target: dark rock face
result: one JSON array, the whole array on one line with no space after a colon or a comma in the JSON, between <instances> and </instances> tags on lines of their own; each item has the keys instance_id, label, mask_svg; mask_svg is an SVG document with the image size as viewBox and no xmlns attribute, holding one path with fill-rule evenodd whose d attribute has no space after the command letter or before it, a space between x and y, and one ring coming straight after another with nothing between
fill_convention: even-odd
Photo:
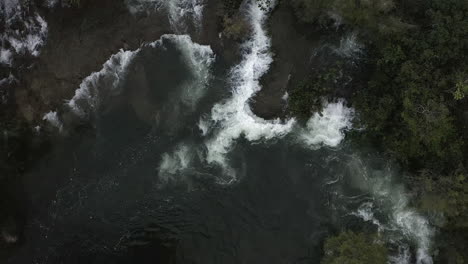
<instances>
[{"instance_id":1,"label":"dark rock face","mask_svg":"<svg viewBox=\"0 0 468 264\"><path fill-rule=\"evenodd\" d=\"M15 90L19 116L23 117L29 122L34 124L41 120L43 115L48 112L60 109L65 101L71 98L83 79L93 72L99 71L106 60L121 49L132 50L139 48L142 43L155 41L165 34L183 34L174 31L164 11L150 10L136 14L131 14L124 0L108 0L94 1L82 0L80 7L75 7L48 9L42 10L49 29L46 46L42 48L40 56L33 62L32 66L24 70L19 77L21 82ZM238 46L237 42L220 37L222 15L226 10L222 1L208 0L203 13L202 30L193 29L189 27L192 39L199 44L210 45L216 54L223 58L229 65L239 59Z\"/></svg>"},{"instance_id":2,"label":"dark rock face","mask_svg":"<svg viewBox=\"0 0 468 264\"><path fill-rule=\"evenodd\" d=\"M350 53L361 51L353 50L346 51L346 37L352 35L345 26L332 23L328 25L306 24L299 21L292 6L287 2L283 1L273 12L268 21L268 27L272 43L272 51L274 55L274 60L269 71L261 80L262 89L253 99L251 103L252 110L257 116L267 119L284 118L288 113L286 92L293 90L305 81L309 81L310 77L315 76L338 62L342 62L343 66L339 69L342 76L335 81L337 85L330 92L330 99L337 98L344 98L349 100L354 90L366 80L361 72L364 68L354 60L359 56ZM347 52L351 54L341 54Z\"/></svg>"},{"instance_id":3,"label":"dark rock face","mask_svg":"<svg viewBox=\"0 0 468 264\"><path fill-rule=\"evenodd\" d=\"M286 105L286 101L282 99L288 89L292 89L297 81L301 81L307 74L311 66L311 60L314 51L320 42L319 38L310 33L312 31L299 23L296 18L292 8L289 4L284 3L274 10L269 20L269 26L272 43L272 49L274 53L274 61L268 73L264 77L262 81L262 89L255 97L251 105L253 112L260 117L267 119L273 119L284 115Z\"/></svg>"},{"instance_id":4,"label":"dark rock face","mask_svg":"<svg viewBox=\"0 0 468 264\"><path fill-rule=\"evenodd\" d=\"M59 110L65 101L71 98L83 79L94 71L99 71L106 60L120 49L136 49L144 42L150 42L159 39L161 35L174 32L165 13L156 11L131 15L124 0L106 0L98 1L82 0L80 7L57 8L41 10L48 24L48 37L46 46L42 48L40 56L32 61L32 66L22 69L17 77L20 81L15 89L15 97L19 115L34 126L46 112ZM323 34L317 34L318 29L299 23L292 7L289 3L282 3L273 12L268 21L268 26L272 40L272 50L275 55L271 69L262 79L262 89L253 99L251 105L253 112L262 118L271 119L285 116L286 102L283 98L287 90L293 89L296 84L305 79L315 65L313 57L317 48L323 41ZM211 46L215 53L225 60L227 64L232 64L240 59L238 42L220 36L223 14L228 15L239 7L239 1L222 1L208 0L203 15L203 29L191 35L195 42Z\"/></svg>"},{"instance_id":5,"label":"dark rock face","mask_svg":"<svg viewBox=\"0 0 468 264\"><path fill-rule=\"evenodd\" d=\"M156 12L136 16L129 13L124 1L104 0L100 1L82 1L81 7L67 8L59 8L44 11L49 29L47 44L42 50L39 58L20 78L22 82L16 92L16 100L19 107L19 112L29 121L40 120L43 114L60 107L66 99L70 99L82 80L92 72L99 71L105 61L120 49L137 49L141 43L157 40L162 34L170 32L168 21L160 14Z\"/></svg>"}]
</instances>

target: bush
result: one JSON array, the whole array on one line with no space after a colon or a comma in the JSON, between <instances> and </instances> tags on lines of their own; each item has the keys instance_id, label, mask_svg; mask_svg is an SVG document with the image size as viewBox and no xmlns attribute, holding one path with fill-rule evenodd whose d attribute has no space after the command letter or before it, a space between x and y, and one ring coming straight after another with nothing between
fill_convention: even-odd
<instances>
[{"instance_id":1,"label":"bush","mask_svg":"<svg viewBox=\"0 0 468 264\"><path fill-rule=\"evenodd\" d=\"M230 39L237 40L241 40L248 36L250 29L249 25L242 17L238 16L229 17L226 15L223 19L223 29L224 27L223 34L224 36Z\"/></svg>"},{"instance_id":2,"label":"bush","mask_svg":"<svg viewBox=\"0 0 468 264\"><path fill-rule=\"evenodd\" d=\"M322 107L322 100L332 91L340 76L340 65L335 65L324 69L311 76L299 83L299 85L290 91L289 97L288 108L292 115L302 120L306 120L315 112L320 112Z\"/></svg>"},{"instance_id":3,"label":"bush","mask_svg":"<svg viewBox=\"0 0 468 264\"><path fill-rule=\"evenodd\" d=\"M338 236L331 237L326 240L324 247L324 257L320 263L325 264L387 264L388 253L386 247L379 241L375 235L369 235L361 233L354 233L350 231L340 233Z\"/></svg>"},{"instance_id":4,"label":"bush","mask_svg":"<svg viewBox=\"0 0 468 264\"><path fill-rule=\"evenodd\" d=\"M373 70L369 84L358 91L354 97L355 105L360 115L362 123L367 129L367 135L382 142L382 147L392 153L405 164L411 164L414 169L430 168L450 170L459 166L465 159L466 136L460 112L466 105L464 98L465 88L465 81L468 77L468 19L468 2L461 0L433 0L426 14L426 24L421 25L421 30L387 36L379 36L380 40L373 48L373 55L370 59Z\"/></svg>"}]
</instances>

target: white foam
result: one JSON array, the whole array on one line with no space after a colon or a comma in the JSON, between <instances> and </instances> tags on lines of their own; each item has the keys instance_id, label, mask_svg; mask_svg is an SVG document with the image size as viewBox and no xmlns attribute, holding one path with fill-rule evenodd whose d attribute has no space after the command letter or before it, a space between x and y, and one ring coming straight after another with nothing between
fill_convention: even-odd
<instances>
[{"instance_id":1,"label":"white foam","mask_svg":"<svg viewBox=\"0 0 468 264\"><path fill-rule=\"evenodd\" d=\"M168 8L169 16L171 23L175 26L179 28L185 26L180 24L182 20L188 17L192 19L195 25L200 25L203 12L204 2L203 0L170 0L165 2Z\"/></svg>"},{"instance_id":2,"label":"white foam","mask_svg":"<svg viewBox=\"0 0 468 264\"><path fill-rule=\"evenodd\" d=\"M211 66L215 60L215 56L210 46L194 43L188 35L164 35L161 40L152 44L153 47L161 45L163 40L170 40L175 43L177 47L180 51L185 62L189 67L192 77L184 83L182 85L182 91L181 98L183 103L188 106L193 108L205 94L207 90L209 82L211 79Z\"/></svg>"},{"instance_id":3,"label":"white foam","mask_svg":"<svg viewBox=\"0 0 468 264\"><path fill-rule=\"evenodd\" d=\"M208 133L210 129L211 124L210 123L208 119L204 118L202 118L198 123L198 127L202 134L202 136L206 136Z\"/></svg>"},{"instance_id":4,"label":"white foam","mask_svg":"<svg viewBox=\"0 0 468 264\"><path fill-rule=\"evenodd\" d=\"M17 82L17 79L10 73L9 77L5 78L0 80L0 103L3 104L7 104L10 95L9 93L8 86L15 82Z\"/></svg>"},{"instance_id":5,"label":"white foam","mask_svg":"<svg viewBox=\"0 0 468 264\"><path fill-rule=\"evenodd\" d=\"M48 122L49 124L58 129L60 130L58 131L62 131L63 127L63 125L58 116L56 111L50 111L43 116L43 120Z\"/></svg>"},{"instance_id":6,"label":"white foam","mask_svg":"<svg viewBox=\"0 0 468 264\"><path fill-rule=\"evenodd\" d=\"M96 110L101 100L100 94L104 88L109 94L115 94L119 92L118 88L121 80L125 78L130 64L139 53L142 48L132 51L127 51L121 50L117 53L111 56L109 60L104 63L101 70L90 75L83 80L72 99L66 102L73 112L82 117ZM194 43L188 35L175 35L169 34L163 36L158 40L151 43L145 44L141 47L162 48L164 41L170 41L174 43L181 53L183 58L191 71L193 77L183 84L181 98L184 103L189 106L194 107L205 93L211 76L211 66L215 59L214 53L209 46Z\"/></svg>"},{"instance_id":7,"label":"white foam","mask_svg":"<svg viewBox=\"0 0 468 264\"><path fill-rule=\"evenodd\" d=\"M128 0L126 1L128 9L131 13L135 13L146 12L149 10L159 10L163 9L167 12L169 20L172 26L176 31L181 32L185 31L187 26L186 23L186 19L191 20L196 27L200 27L204 8L205 0Z\"/></svg>"},{"instance_id":8,"label":"white foam","mask_svg":"<svg viewBox=\"0 0 468 264\"><path fill-rule=\"evenodd\" d=\"M432 264L432 259L429 253L434 232L426 218L425 218L414 209L410 207L408 197L403 186L393 182L393 176L392 172L387 170L383 171L367 171L360 159L359 163L362 168L357 172L364 176L365 182L364 189L369 191L375 200L387 211L389 218L384 221L379 221L379 230L390 234L396 232L397 234L394 240L400 244L399 247L403 246L408 247L403 243L403 239L411 241L417 245L417 253L416 255L418 264ZM400 250L397 256L392 256L390 260L399 260L408 259L404 250ZM372 211L373 206L368 214L372 216L371 220L374 216Z\"/></svg>"},{"instance_id":9,"label":"white foam","mask_svg":"<svg viewBox=\"0 0 468 264\"><path fill-rule=\"evenodd\" d=\"M46 0L45 2L44 0L44 5L49 8L53 8L54 7L58 4L59 0Z\"/></svg>"},{"instance_id":10,"label":"white foam","mask_svg":"<svg viewBox=\"0 0 468 264\"><path fill-rule=\"evenodd\" d=\"M109 60L104 63L101 70L93 73L82 81L79 88L75 92L75 94L72 99L67 102L72 111L78 115L83 116L95 110L99 102L99 95L100 91L104 86L108 86L107 89L115 89L119 84L121 79L125 77L127 69L132 60L139 51L139 49L135 51L127 51L121 50L117 53L111 56Z\"/></svg>"},{"instance_id":11,"label":"white foam","mask_svg":"<svg viewBox=\"0 0 468 264\"><path fill-rule=\"evenodd\" d=\"M404 193L401 192L404 190L399 190L397 193L398 200L395 202L393 210L393 221L398 228L403 232L403 234L418 244L417 255L417 264L432 264L432 259L429 253L433 231L430 227L428 220L408 206L408 199Z\"/></svg>"},{"instance_id":12,"label":"white foam","mask_svg":"<svg viewBox=\"0 0 468 264\"><path fill-rule=\"evenodd\" d=\"M0 63L10 65L15 55L25 55L38 56L42 47L46 41L48 29L46 21L37 13L33 11L33 15L29 15L29 8L23 7L22 2L18 0L6 0L0 3L0 16L5 20L4 27L4 31L0 35ZM21 30L17 29L17 24L21 24ZM11 48L6 48L7 46L11 46Z\"/></svg>"},{"instance_id":13,"label":"white foam","mask_svg":"<svg viewBox=\"0 0 468 264\"><path fill-rule=\"evenodd\" d=\"M366 202L362 204L361 204L357 211L353 213L352 214L362 219L363 221L370 222L377 226L379 231L383 231L383 226L377 218L375 217L374 212L374 204L371 202Z\"/></svg>"},{"instance_id":14,"label":"white foam","mask_svg":"<svg viewBox=\"0 0 468 264\"><path fill-rule=\"evenodd\" d=\"M389 263L394 264L410 264L411 257L411 253L409 248L407 247L409 246L402 246L398 247L398 252L396 255L390 256L389 257Z\"/></svg>"},{"instance_id":15,"label":"white foam","mask_svg":"<svg viewBox=\"0 0 468 264\"><path fill-rule=\"evenodd\" d=\"M243 137L251 142L260 142L282 138L292 132L298 132L299 137L310 147L317 148L323 144L334 147L338 145L344 137L343 130L350 127L353 110L345 106L343 101L326 105L322 115L315 114L308 123L307 129L294 130L296 122L293 118L285 121L279 119L273 120L265 120L255 115L250 109L249 101L261 88L259 81L262 76L268 71L273 60L270 51L270 40L264 28L267 12L272 6L259 7L257 1L250 1L247 6L248 16L252 29L250 38L242 44L243 56L240 64L231 69L229 81L232 91L231 97L213 107L210 114L200 119L198 126L202 135L207 138L204 142L205 153L201 160L209 165L215 165L221 167L224 171L224 176L219 179L219 183L228 184L237 179L235 171L228 162L227 155L232 149L237 139ZM168 171L183 172L185 168L178 158L179 154L175 153L171 155L164 153L162 167ZM271 6L276 4L270 1Z\"/></svg>"},{"instance_id":16,"label":"white foam","mask_svg":"<svg viewBox=\"0 0 468 264\"><path fill-rule=\"evenodd\" d=\"M335 12L328 12L328 16L334 21L334 26L337 31L342 24L343 26L343 20L342 16Z\"/></svg>"},{"instance_id":17,"label":"white foam","mask_svg":"<svg viewBox=\"0 0 468 264\"><path fill-rule=\"evenodd\" d=\"M12 51L7 49L1 48L0 49L0 64L9 65L11 65L12 61L12 57L13 55Z\"/></svg>"},{"instance_id":18,"label":"white foam","mask_svg":"<svg viewBox=\"0 0 468 264\"><path fill-rule=\"evenodd\" d=\"M126 4L129 11L133 14L139 13L142 12L148 12L148 10L157 10L161 8L164 2L161 0L125 0Z\"/></svg>"},{"instance_id":19,"label":"white foam","mask_svg":"<svg viewBox=\"0 0 468 264\"><path fill-rule=\"evenodd\" d=\"M340 42L340 46L334 50L337 54L343 57L348 58L353 58L357 57L363 53L363 49L364 47L358 40L357 34L353 32L349 34L342 38Z\"/></svg>"},{"instance_id":20,"label":"white foam","mask_svg":"<svg viewBox=\"0 0 468 264\"><path fill-rule=\"evenodd\" d=\"M252 34L248 41L244 43L242 47L244 51L243 58L240 64L235 67L231 70L230 82L232 86L232 97L222 103L218 103L212 108L210 120L202 120L199 125L205 135L212 130L214 137L206 141L205 144L207 151L206 162L219 165L229 171L229 166L226 161L226 155L232 147L235 140L242 136L250 141L269 140L275 138L280 138L288 134L292 129L296 121L292 119L284 122L278 119L273 121L268 121L258 117L253 114L249 106L249 101L261 88L259 80L268 70L273 59L270 50L270 41L263 27L266 17L266 12L260 9L256 1L249 2L248 10L250 22L252 26Z\"/></svg>"},{"instance_id":21,"label":"white foam","mask_svg":"<svg viewBox=\"0 0 468 264\"><path fill-rule=\"evenodd\" d=\"M4 241L9 244L12 244L17 242L18 241L18 237L16 235L12 234L5 230L2 230L2 236L1 236L3 240Z\"/></svg>"},{"instance_id":22,"label":"white foam","mask_svg":"<svg viewBox=\"0 0 468 264\"><path fill-rule=\"evenodd\" d=\"M4 17L7 22L14 16L17 11L21 11L22 8L19 1L17 0L4 0L3 3L0 3L0 10L3 10L4 12L5 17Z\"/></svg>"},{"instance_id":23,"label":"white foam","mask_svg":"<svg viewBox=\"0 0 468 264\"><path fill-rule=\"evenodd\" d=\"M161 163L159 167L159 180L164 183L166 183L175 178L173 177L179 176L181 173L190 168L194 155L190 147L184 144L179 144L176 148L171 154L167 153L163 153Z\"/></svg>"},{"instance_id":24,"label":"white foam","mask_svg":"<svg viewBox=\"0 0 468 264\"><path fill-rule=\"evenodd\" d=\"M11 83L19 81L13 76L10 72L9 77L5 78L0 80L0 86L11 84Z\"/></svg>"},{"instance_id":25,"label":"white foam","mask_svg":"<svg viewBox=\"0 0 468 264\"><path fill-rule=\"evenodd\" d=\"M314 149L319 147L322 145L326 145L332 147L338 146L344 138L344 131L351 128L352 124L351 121L354 114L354 110L345 106L344 100L341 100L336 103L327 103L321 113L315 113L308 121L305 130L301 133L299 137L302 142L309 147Z\"/></svg>"}]
</instances>

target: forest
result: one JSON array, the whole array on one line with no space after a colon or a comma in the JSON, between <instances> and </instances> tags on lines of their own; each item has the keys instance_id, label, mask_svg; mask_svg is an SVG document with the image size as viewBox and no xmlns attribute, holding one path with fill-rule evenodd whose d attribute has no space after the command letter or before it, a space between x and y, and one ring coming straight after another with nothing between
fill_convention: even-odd
<instances>
[{"instance_id":1,"label":"forest","mask_svg":"<svg viewBox=\"0 0 468 264\"><path fill-rule=\"evenodd\" d=\"M335 30L333 18L328 14L336 14L343 19L340 30L356 31L359 39L365 46L365 53L359 63L361 81L354 87L350 102L358 112L357 126L364 129L349 134L355 144L372 141L371 146L395 160L411 173L404 180L417 198L416 205L422 212L443 214L448 219L440 228L439 236L440 258L436 263L466 263L468 259L467 251L468 235L468 91L468 2L463 0L431 0L427 1L407 0L369 0L347 1L294 0L290 2L296 9L298 18L305 23L313 24L326 30ZM341 62L337 61L292 91L290 107L292 115L303 117L320 107L320 101L315 98L322 96L332 96L335 76ZM339 258L353 255L344 248L354 233L344 233L330 240L324 250L338 250L339 254L333 259L326 259L323 263L342 263ZM347 263L386 263L364 260L357 256L357 261ZM377 248L366 252L382 251Z\"/></svg>"},{"instance_id":2,"label":"forest","mask_svg":"<svg viewBox=\"0 0 468 264\"><path fill-rule=\"evenodd\" d=\"M336 228L331 217L328 185L307 176L322 173L330 160L342 159L337 167L344 166L349 149L365 156L378 156L397 166L409 205L416 213L427 217L435 231L430 250L432 263L468 264L468 0L186 0L151 1L34 0L18 2L18 14L8 25L8 19L0 17L0 29L14 36L22 30L37 40L38 18L47 17L50 32L39 56L18 52L10 64L0 64L0 101L0 259L12 258L11 263L24 263L25 256L37 259L44 257L54 263L134 263L134 254L152 264L154 254L161 254L161 263L176 263L176 248L202 263L215 255L234 262L264 254L281 263L278 256L308 254L296 263L348 264L408 263L390 258L401 254L380 231L379 222L366 220ZM353 114L352 120L335 131L323 124L325 137L338 135L337 144L309 145L292 137L309 129L309 122L328 118L326 111L329 105L339 106ZM70 107L70 101L88 91L85 97L100 103L78 102L89 107L86 118L76 115ZM400 234L398 239L410 243L410 263L429 264L417 261L417 244L411 235ZM181 94L188 87L203 88L200 104L184 105L194 94ZM303 46L317 51L307 63L289 66L305 57ZM14 50L14 45L2 39L0 50ZM335 156L344 137L347 150ZM294 36L297 43L284 43L285 36ZM388 220L392 214L382 209L380 217ZM47 117L47 110L54 117L55 125ZM257 114L256 109L264 110L267 117ZM219 183L229 176L233 181ZM161 178L172 184L160 184Z\"/></svg>"}]
</instances>

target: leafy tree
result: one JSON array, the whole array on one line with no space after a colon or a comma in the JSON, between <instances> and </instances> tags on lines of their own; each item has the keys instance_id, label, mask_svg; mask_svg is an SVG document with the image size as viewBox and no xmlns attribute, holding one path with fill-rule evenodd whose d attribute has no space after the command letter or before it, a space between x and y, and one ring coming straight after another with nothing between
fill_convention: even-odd
<instances>
[{"instance_id":1,"label":"leafy tree","mask_svg":"<svg viewBox=\"0 0 468 264\"><path fill-rule=\"evenodd\" d=\"M419 196L419 208L428 212L435 212L443 213L447 220L446 227L453 229L468 229L468 174L463 169L459 169L449 176L442 176L426 170L422 171L418 178Z\"/></svg>"},{"instance_id":2,"label":"leafy tree","mask_svg":"<svg viewBox=\"0 0 468 264\"><path fill-rule=\"evenodd\" d=\"M298 16L302 21L310 23L317 23L321 25L325 25L329 24L331 20L353 27L359 27L360 30L367 30L373 32L383 33L398 32L406 30L414 26L404 22L395 14L396 4L394 0L292 0L291 3L295 9Z\"/></svg>"},{"instance_id":3,"label":"leafy tree","mask_svg":"<svg viewBox=\"0 0 468 264\"><path fill-rule=\"evenodd\" d=\"M250 30L249 25L241 16L237 16L235 15L231 17L225 15L223 19L223 29L224 27L223 33L225 37L236 40L241 40L245 38L248 34Z\"/></svg>"},{"instance_id":4,"label":"leafy tree","mask_svg":"<svg viewBox=\"0 0 468 264\"><path fill-rule=\"evenodd\" d=\"M369 85L359 90L354 98L364 126L369 129L367 135L379 139L382 143L383 148L388 149L400 160L417 168L429 167L450 169L458 166L464 159L464 137L463 122L458 112L467 101L463 100L466 89L468 42L468 2L461 0L432 0L426 13L425 22L419 30L385 36L381 36L374 47L370 60L374 70L370 78Z\"/></svg>"},{"instance_id":5,"label":"leafy tree","mask_svg":"<svg viewBox=\"0 0 468 264\"><path fill-rule=\"evenodd\" d=\"M315 112L320 112L322 105L322 100L333 88L335 86L340 75L340 64L323 69L299 83L298 86L290 91L289 102L289 109L293 115L300 119L305 120L311 116Z\"/></svg>"},{"instance_id":6,"label":"leafy tree","mask_svg":"<svg viewBox=\"0 0 468 264\"><path fill-rule=\"evenodd\" d=\"M440 263L462 263L468 240L468 188L468 173L464 169L468 164L468 0L332 0L328 1L314 0L291 0L301 21L322 25L334 15L341 19L345 29L357 31L361 39L366 45L366 57L360 63L366 67L364 81L357 86L351 101L357 112L356 126L364 129L353 132L359 144L371 144L394 157L418 176L418 180L411 182L406 178L412 190L419 191L419 208L426 212L442 214L447 220L442 231L444 248L440 256L456 256L450 258L443 257ZM290 97L290 106L294 114L301 116L317 108L317 98L334 90L323 77L314 77L298 88ZM326 245L324 263L379 263L360 260L352 262L351 253L356 252L348 238L356 235L345 233L329 240Z\"/></svg>"},{"instance_id":7,"label":"leafy tree","mask_svg":"<svg viewBox=\"0 0 468 264\"><path fill-rule=\"evenodd\" d=\"M324 257L321 262L323 264L383 264L387 263L388 253L386 247L378 240L376 236L359 233L354 233L350 231L340 233L338 236L331 237L326 240L324 247Z\"/></svg>"}]
</instances>

